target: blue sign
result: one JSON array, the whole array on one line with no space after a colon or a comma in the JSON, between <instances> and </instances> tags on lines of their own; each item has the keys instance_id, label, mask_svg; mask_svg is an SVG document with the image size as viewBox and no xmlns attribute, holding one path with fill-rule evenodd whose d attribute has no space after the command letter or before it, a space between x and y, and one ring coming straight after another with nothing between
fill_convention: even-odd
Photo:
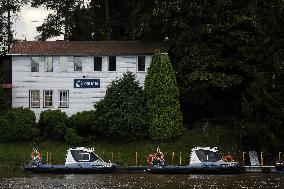
<instances>
[{"instance_id":1,"label":"blue sign","mask_svg":"<svg viewBox=\"0 0 284 189\"><path fill-rule=\"evenodd\" d=\"M74 88L100 88L100 79L74 79Z\"/></svg>"}]
</instances>

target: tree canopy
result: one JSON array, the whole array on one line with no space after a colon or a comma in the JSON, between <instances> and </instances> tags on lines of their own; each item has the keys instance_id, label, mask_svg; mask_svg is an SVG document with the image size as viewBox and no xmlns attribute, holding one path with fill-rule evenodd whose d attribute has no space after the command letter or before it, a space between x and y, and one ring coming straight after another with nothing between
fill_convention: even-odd
<instances>
[{"instance_id":1,"label":"tree canopy","mask_svg":"<svg viewBox=\"0 0 284 189\"><path fill-rule=\"evenodd\" d=\"M121 140L128 141L145 138L148 134L148 119L147 109L145 105L145 100L143 91L141 86L139 86L139 83L136 79L134 73L128 72L124 74L122 78L113 81L107 88L106 94L104 98L95 104L96 113L95 130L97 130L102 134L116 140Z\"/></svg>"},{"instance_id":2,"label":"tree canopy","mask_svg":"<svg viewBox=\"0 0 284 189\"><path fill-rule=\"evenodd\" d=\"M176 77L168 56L166 55L162 55L157 51L153 57L145 79L145 93L149 115L149 134L152 139L157 140L168 140L176 137L181 135L182 131L182 115L180 110L180 106L178 98L179 94L176 81Z\"/></svg>"},{"instance_id":3,"label":"tree canopy","mask_svg":"<svg viewBox=\"0 0 284 189\"><path fill-rule=\"evenodd\" d=\"M13 31L12 27L13 21L17 17L17 13L21 10L21 6L27 3L29 1L27 0L2 0L0 3L0 55L8 52L11 45L13 41Z\"/></svg>"}]
</instances>

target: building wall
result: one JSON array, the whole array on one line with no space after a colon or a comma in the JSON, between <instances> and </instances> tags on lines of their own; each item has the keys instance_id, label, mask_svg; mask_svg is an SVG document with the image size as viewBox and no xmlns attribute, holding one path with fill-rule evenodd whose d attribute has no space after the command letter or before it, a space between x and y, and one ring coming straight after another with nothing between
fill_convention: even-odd
<instances>
[{"instance_id":1,"label":"building wall","mask_svg":"<svg viewBox=\"0 0 284 189\"><path fill-rule=\"evenodd\" d=\"M60 60L60 56L53 56L53 72L45 72L43 63L39 63L39 72L31 72L31 60L32 56L13 56L12 59L12 107L29 107L29 90L40 90L40 108L31 108L35 113L38 120L40 112L49 109L58 109L59 101L59 94L58 90L69 90L69 108L59 108L70 116L77 112L94 109L93 105L105 96L107 86L115 79L122 77L125 72L130 71L136 74L136 76L139 81L141 86L144 86L144 80L147 72L138 72L137 66L138 56L132 55L121 55L116 57L116 71L108 71L108 56L102 56L102 71L94 71L94 57L90 56L82 56L82 71L74 71L74 59L71 55L67 57L67 61L66 72L62 72L59 64ZM100 79L100 88L74 88L74 79ZM53 90L53 108L43 108L43 90ZM149 66L151 61L151 56L147 55L145 58L145 63L146 71Z\"/></svg>"},{"instance_id":2,"label":"building wall","mask_svg":"<svg viewBox=\"0 0 284 189\"><path fill-rule=\"evenodd\" d=\"M12 70L11 61L11 56L5 55L7 56L0 56L0 87L3 87L5 92L5 96L7 100L9 105L11 106L12 98L12 92L11 88L12 78L12 73L11 68Z\"/></svg>"}]
</instances>

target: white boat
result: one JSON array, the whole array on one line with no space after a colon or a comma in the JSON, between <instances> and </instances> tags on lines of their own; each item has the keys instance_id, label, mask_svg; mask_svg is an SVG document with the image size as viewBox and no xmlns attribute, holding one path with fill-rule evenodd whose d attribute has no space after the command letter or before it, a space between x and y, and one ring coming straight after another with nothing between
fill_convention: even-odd
<instances>
[{"instance_id":1,"label":"white boat","mask_svg":"<svg viewBox=\"0 0 284 189\"><path fill-rule=\"evenodd\" d=\"M172 173L195 174L232 174L241 172L241 167L239 162L235 162L232 158L230 160L228 155L227 157L226 155L227 159L225 157L221 158L219 156L218 151L216 147L212 148L208 147L196 147L191 150L190 157L190 163L187 165L173 166L175 165L162 165L160 164L154 165L150 168L150 172L155 173Z\"/></svg>"},{"instance_id":2,"label":"white boat","mask_svg":"<svg viewBox=\"0 0 284 189\"><path fill-rule=\"evenodd\" d=\"M36 157L26 166L24 168L25 171L30 171L36 173L106 173L113 172L117 166L115 163L107 162L103 161L94 151L94 149L82 147L77 147L75 148L69 148L67 151L66 155L65 164L61 165L45 164L40 157Z\"/></svg>"}]
</instances>

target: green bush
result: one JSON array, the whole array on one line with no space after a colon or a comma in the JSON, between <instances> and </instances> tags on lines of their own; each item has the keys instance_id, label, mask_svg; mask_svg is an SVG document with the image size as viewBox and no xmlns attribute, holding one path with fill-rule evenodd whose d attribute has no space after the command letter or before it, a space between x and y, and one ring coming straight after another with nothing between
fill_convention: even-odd
<instances>
[{"instance_id":1,"label":"green bush","mask_svg":"<svg viewBox=\"0 0 284 189\"><path fill-rule=\"evenodd\" d=\"M0 80L0 115L2 115L6 113L8 111L9 107L8 103L6 102L8 101L5 95L5 92L1 85L2 85L3 82Z\"/></svg>"},{"instance_id":2,"label":"green bush","mask_svg":"<svg viewBox=\"0 0 284 189\"><path fill-rule=\"evenodd\" d=\"M96 122L96 126L103 135L108 136L114 139L119 140L125 140L129 141L132 140L145 138L147 135L148 124L147 123L147 112L145 100L143 91L135 77L134 73L128 72L123 75L121 79L114 80L107 89L105 98L98 102L95 106L97 117Z\"/></svg>"},{"instance_id":3,"label":"green bush","mask_svg":"<svg viewBox=\"0 0 284 189\"><path fill-rule=\"evenodd\" d=\"M239 122L235 124L240 130L240 139L243 150L246 151L254 150L259 151L271 151L269 152L277 151L279 147L279 142L275 136L269 129L266 125L260 123L243 121L239 121Z\"/></svg>"},{"instance_id":4,"label":"green bush","mask_svg":"<svg viewBox=\"0 0 284 189\"><path fill-rule=\"evenodd\" d=\"M82 138L79 136L78 135L75 129L71 128L67 128L66 131L64 138L68 144L75 145L79 145L83 142L83 138Z\"/></svg>"},{"instance_id":5,"label":"green bush","mask_svg":"<svg viewBox=\"0 0 284 189\"><path fill-rule=\"evenodd\" d=\"M64 137L66 130L66 128L67 116L65 112L61 112L61 110L44 110L46 111L42 111L40 115L39 126L41 133L46 137L61 139Z\"/></svg>"},{"instance_id":6,"label":"green bush","mask_svg":"<svg viewBox=\"0 0 284 189\"><path fill-rule=\"evenodd\" d=\"M4 142L21 141L29 141L36 140L38 136L39 132L38 128L36 128L36 124L35 120L36 120L34 112L27 108L23 108L21 107L19 108L13 108L9 110L8 111L5 115L0 118L0 141Z\"/></svg>"},{"instance_id":7,"label":"green bush","mask_svg":"<svg viewBox=\"0 0 284 189\"><path fill-rule=\"evenodd\" d=\"M96 116L96 112L94 111L82 111L84 112L79 112L75 114L68 118L68 127L71 128L75 129L79 136L87 137L94 136L94 131L96 134L97 130L95 124Z\"/></svg>"},{"instance_id":8,"label":"green bush","mask_svg":"<svg viewBox=\"0 0 284 189\"><path fill-rule=\"evenodd\" d=\"M149 113L149 134L152 139L157 140L167 140L177 136L181 135L182 131L182 115L180 110L180 106L178 98L179 94L175 75L171 64L168 55L162 55L158 52L156 52L148 69L148 73L145 80L145 94L147 101L147 105Z\"/></svg>"}]
</instances>

